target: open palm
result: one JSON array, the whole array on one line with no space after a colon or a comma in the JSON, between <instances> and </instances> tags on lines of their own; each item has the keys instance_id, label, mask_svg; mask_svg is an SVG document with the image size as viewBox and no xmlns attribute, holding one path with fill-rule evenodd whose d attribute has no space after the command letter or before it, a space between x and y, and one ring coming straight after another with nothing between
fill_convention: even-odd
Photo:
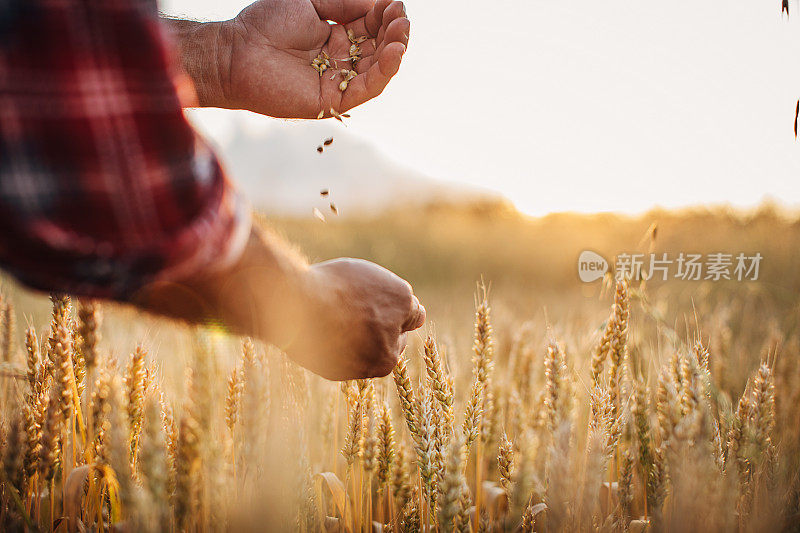
<instances>
[{"instance_id":1,"label":"open palm","mask_svg":"<svg viewBox=\"0 0 800 533\"><path fill-rule=\"evenodd\" d=\"M228 22L230 41L230 63L222 75L225 97L230 107L241 108L276 117L289 118L316 118L324 111L325 116L331 116L331 109L342 113L380 94L398 69L407 44L410 26L402 2L387 0L326 0L259 0L246 8L234 19ZM351 69L348 29L357 37L366 37L359 45L362 57L355 65L356 76L349 81L346 90L341 91L339 85L343 79L339 69ZM322 52L329 54L332 68L320 75L310 64Z\"/></svg>"}]
</instances>

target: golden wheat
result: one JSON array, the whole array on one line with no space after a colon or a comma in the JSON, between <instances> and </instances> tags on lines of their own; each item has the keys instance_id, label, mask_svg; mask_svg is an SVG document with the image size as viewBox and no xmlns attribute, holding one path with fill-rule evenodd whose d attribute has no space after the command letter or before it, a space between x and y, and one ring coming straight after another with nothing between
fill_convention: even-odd
<instances>
[{"instance_id":1,"label":"golden wheat","mask_svg":"<svg viewBox=\"0 0 800 533\"><path fill-rule=\"evenodd\" d=\"M276 350L245 340L239 353L207 333L194 333L186 387L163 379L139 344L123 368L107 353L132 349L101 340L98 305L80 303L75 320L69 297L53 295L49 335L42 345L31 326L20 344L1 337L13 328L13 305L5 298L0 335L14 372L0 378L20 391L5 396L1 458L0 525L6 530L55 530L218 531L222 530L367 531L583 531L790 530L800 511L796 471L800 447L797 424L787 424L800 393L800 365L786 356L778 363L770 350L739 388L721 385L713 370L720 365L713 333L686 335L694 340L674 343L674 335L662 332L647 353L648 310L636 317L633 295L639 293L625 280L617 283L609 319L598 340L581 343L574 334L558 338L555 325L544 323L538 335L530 322L509 333L493 324L487 291L482 286L476 304L471 368L457 373L458 345L444 353L432 334L423 340L419 357L403 357L394 370L392 395L382 380L360 380L335 386L309 375ZM782 342L800 347L791 331Z\"/></svg>"}]
</instances>

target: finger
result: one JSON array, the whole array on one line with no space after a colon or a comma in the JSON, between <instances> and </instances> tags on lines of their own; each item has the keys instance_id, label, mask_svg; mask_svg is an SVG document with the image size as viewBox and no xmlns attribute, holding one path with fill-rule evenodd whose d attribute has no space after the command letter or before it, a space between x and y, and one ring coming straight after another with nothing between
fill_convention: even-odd
<instances>
[{"instance_id":1,"label":"finger","mask_svg":"<svg viewBox=\"0 0 800 533\"><path fill-rule=\"evenodd\" d=\"M406 16L406 11L405 6L403 2L399 0L395 0L390 3L383 12L382 23L383 26L387 26L392 21L397 18L404 17Z\"/></svg>"},{"instance_id":2,"label":"finger","mask_svg":"<svg viewBox=\"0 0 800 533\"><path fill-rule=\"evenodd\" d=\"M406 17L406 11L403 2L399 1L394 1L384 10L381 22L381 26L378 31L377 37L379 41L383 39L386 31L391 22L398 18Z\"/></svg>"},{"instance_id":3,"label":"finger","mask_svg":"<svg viewBox=\"0 0 800 533\"><path fill-rule=\"evenodd\" d=\"M339 23L348 23L365 16L373 6L373 0L311 0L311 1L321 20L330 20Z\"/></svg>"},{"instance_id":4,"label":"finger","mask_svg":"<svg viewBox=\"0 0 800 533\"><path fill-rule=\"evenodd\" d=\"M412 331L419 328L424 324L426 317L426 310L420 303L416 296L412 295L412 305L405 323L403 324L402 329L403 332Z\"/></svg>"},{"instance_id":5,"label":"finger","mask_svg":"<svg viewBox=\"0 0 800 533\"><path fill-rule=\"evenodd\" d=\"M402 17L393 20L384 33L383 40L378 43L377 49L374 48L374 41L368 40L360 45L364 57L357 64L355 70L360 74L368 71L371 66L375 63L386 46L392 42L399 42L407 47L410 31L410 22L408 18Z\"/></svg>"},{"instance_id":6,"label":"finger","mask_svg":"<svg viewBox=\"0 0 800 533\"><path fill-rule=\"evenodd\" d=\"M365 27L370 36L376 37L381 26L385 9L392 3L392 0L378 0L365 17Z\"/></svg>"},{"instance_id":7,"label":"finger","mask_svg":"<svg viewBox=\"0 0 800 533\"><path fill-rule=\"evenodd\" d=\"M410 31L410 20L404 17L401 17L393 20L386 29L383 39L379 41L376 53L380 54L384 47L394 42L401 42L406 48L408 44Z\"/></svg>"},{"instance_id":8,"label":"finger","mask_svg":"<svg viewBox=\"0 0 800 533\"><path fill-rule=\"evenodd\" d=\"M358 74L362 74L367 72L372 65L376 63L378 57L374 55L365 55L362 59L358 61L354 69Z\"/></svg>"},{"instance_id":9,"label":"finger","mask_svg":"<svg viewBox=\"0 0 800 533\"><path fill-rule=\"evenodd\" d=\"M399 69L402 57L405 51L405 46L401 43L393 43L384 48L378 58L365 73L359 75L352 79L347 89L343 94L342 105L344 109L350 109L367 101L379 95Z\"/></svg>"}]
</instances>

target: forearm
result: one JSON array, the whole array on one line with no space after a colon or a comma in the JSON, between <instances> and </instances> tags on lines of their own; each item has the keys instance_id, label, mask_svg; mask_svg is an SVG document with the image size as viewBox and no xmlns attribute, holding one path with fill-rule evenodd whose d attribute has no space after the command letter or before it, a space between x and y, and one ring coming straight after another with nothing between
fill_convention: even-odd
<instances>
[{"instance_id":1,"label":"forearm","mask_svg":"<svg viewBox=\"0 0 800 533\"><path fill-rule=\"evenodd\" d=\"M262 230L253 229L245 250L237 263L221 271L201 274L180 282L160 282L146 287L137 294L132 303L147 311L195 324L206 325L217 324L236 334L251 336L283 347L292 340L306 313L304 309L315 292L307 263L275 236Z\"/></svg>"},{"instance_id":2,"label":"forearm","mask_svg":"<svg viewBox=\"0 0 800 533\"><path fill-rule=\"evenodd\" d=\"M230 69L230 47L226 44L229 40L229 30L223 22L201 22L161 17L162 22L171 36L179 55L180 65L193 83L198 101L194 103L201 107L229 107L226 103L225 75Z\"/></svg>"}]
</instances>

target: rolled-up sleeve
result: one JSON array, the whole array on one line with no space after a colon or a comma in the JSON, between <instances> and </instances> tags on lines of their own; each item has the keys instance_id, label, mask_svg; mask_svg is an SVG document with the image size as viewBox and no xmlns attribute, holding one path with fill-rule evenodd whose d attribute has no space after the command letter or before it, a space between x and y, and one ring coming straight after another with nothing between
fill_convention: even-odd
<instances>
[{"instance_id":1,"label":"rolled-up sleeve","mask_svg":"<svg viewBox=\"0 0 800 533\"><path fill-rule=\"evenodd\" d=\"M184 117L174 82L172 56L158 20L155 2L138 0L12 0L0 3L0 265L23 282L38 289L124 299L151 281L179 279L222 268L236 260L246 243L250 225L249 205L228 181L210 147L196 135Z\"/></svg>"}]
</instances>

